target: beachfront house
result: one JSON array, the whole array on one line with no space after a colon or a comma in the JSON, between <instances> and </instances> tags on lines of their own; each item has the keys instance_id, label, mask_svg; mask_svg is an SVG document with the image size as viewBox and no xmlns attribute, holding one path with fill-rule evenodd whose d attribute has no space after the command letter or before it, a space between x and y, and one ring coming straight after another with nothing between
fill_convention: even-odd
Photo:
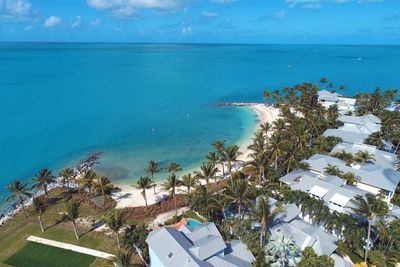
<instances>
[{"instance_id":1,"label":"beachfront house","mask_svg":"<svg viewBox=\"0 0 400 267\"><path fill-rule=\"evenodd\" d=\"M308 159L303 161L308 164L311 172L323 176L327 176L326 169L329 165L336 166L342 173L346 173L350 172L354 173L357 178L356 187L365 191L375 194L382 194L385 200L389 205L391 207L390 201L394 194L397 186L400 181L400 172L386 166L368 162L363 165L357 163L349 166L342 160L330 156L319 154L315 154Z\"/></svg>"},{"instance_id":2,"label":"beachfront house","mask_svg":"<svg viewBox=\"0 0 400 267\"><path fill-rule=\"evenodd\" d=\"M247 248L245 244L238 240L233 240L229 243L225 243L215 224L211 222L206 222L194 226L188 225L184 225L177 229L173 227L164 227L160 229L152 231L148 236L146 240L149 247L150 263L150 267L175 267L182 266L193 267L197 266L212 267L251 267L255 259L251 252Z\"/></svg>"},{"instance_id":3,"label":"beachfront house","mask_svg":"<svg viewBox=\"0 0 400 267\"><path fill-rule=\"evenodd\" d=\"M299 249L303 250L307 247L312 247L318 255L324 255L332 257L335 262L335 267L348 267L352 265L334 252L337 247L336 243L339 239L337 237L325 231L320 227L307 222L300 218L301 212L297 206L293 204L284 205L285 212L277 217L271 224L268 230L272 238L279 238L282 236L290 237ZM269 197L269 203L272 210L276 207L277 200Z\"/></svg>"},{"instance_id":4,"label":"beachfront house","mask_svg":"<svg viewBox=\"0 0 400 267\"><path fill-rule=\"evenodd\" d=\"M319 173L315 173L310 171L300 170L295 170L280 178L281 182L286 184L293 190L299 190L307 193L312 197L323 200L325 204L330 210L349 214L352 212L351 207L352 207L351 200L355 198L358 195L364 195L368 192L358 188L347 184L344 180L336 176L328 175L323 175ZM308 221L308 215L301 215L299 216Z\"/></svg>"},{"instance_id":5,"label":"beachfront house","mask_svg":"<svg viewBox=\"0 0 400 267\"><path fill-rule=\"evenodd\" d=\"M341 113L345 113L351 111L351 112L355 110L355 107L356 99L352 98L346 98L335 92L330 92L326 90L322 90L318 92L318 101L326 108L330 107L332 105L337 105L339 110Z\"/></svg>"}]
</instances>

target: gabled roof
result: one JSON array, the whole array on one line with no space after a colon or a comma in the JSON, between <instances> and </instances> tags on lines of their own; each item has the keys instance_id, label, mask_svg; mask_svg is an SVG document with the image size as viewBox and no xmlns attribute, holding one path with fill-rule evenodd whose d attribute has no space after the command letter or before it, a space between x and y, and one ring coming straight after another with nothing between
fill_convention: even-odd
<instances>
[{"instance_id":1,"label":"gabled roof","mask_svg":"<svg viewBox=\"0 0 400 267\"><path fill-rule=\"evenodd\" d=\"M337 93L332 93L326 90L320 90L322 91L318 91L318 96L319 100L323 100L327 101L336 102L338 100L338 96L341 96Z\"/></svg>"},{"instance_id":2,"label":"gabled roof","mask_svg":"<svg viewBox=\"0 0 400 267\"><path fill-rule=\"evenodd\" d=\"M374 155L375 159L375 164L380 165L386 167L393 168L394 162L396 161L397 157L394 153L387 152L382 150L380 150L373 146L365 144L340 143L335 146L331 152L331 154L343 151L350 153L354 155L358 152L361 151L366 151L371 154Z\"/></svg>"},{"instance_id":3,"label":"gabled roof","mask_svg":"<svg viewBox=\"0 0 400 267\"><path fill-rule=\"evenodd\" d=\"M385 190L394 192L397 186L400 182L400 172L394 170L383 166L372 164L366 164L362 166L358 169L347 166L344 161L338 159L330 156L319 154L315 154L307 160L302 161L310 164L310 169L318 172L323 173L325 168L329 164L337 166L341 171L345 173L349 172L353 172L357 177L361 179L360 182L369 185Z\"/></svg>"},{"instance_id":4,"label":"gabled roof","mask_svg":"<svg viewBox=\"0 0 400 267\"><path fill-rule=\"evenodd\" d=\"M369 115L359 116L353 116L343 115L338 117L338 120L343 122L346 123L357 124L362 125L367 123L380 124L381 124L381 119L376 116L372 114L367 114Z\"/></svg>"},{"instance_id":5,"label":"gabled roof","mask_svg":"<svg viewBox=\"0 0 400 267\"><path fill-rule=\"evenodd\" d=\"M255 261L255 258L251 252L250 252L245 244L238 240L232 240L225 251L226 254L235 256L236 257L247 262L251 262Z\"/></svg>"},{"instance_id":6,"label":"gabled roof","mask_svg":"<svg viewBox=\"0 0 400 267\"><path fill-rule=\"evenodd\" d=\"M358 132L354 132L338 129L327 129L323 134L323 136L327 137L330 136L342 138L343 142L354 143L363 143L365 139L370 135Z\"/></svg>"},{"instance_id":7,"label":"gabled roof","mask_svg":"<svg viewBox=\"0 0 400 267\"><path fill-rule=\"evenodd\" d=\"M158 230L151 232L147 238L146 241L152 250L163 263L167 267L186 266L190 267L203 266L212 266L207 263L203 263L198 260L189 252L188 248L192 246L189 240L180 232L174 228L165 227Z\"/></svg>"},{"instance_id":8,"label":"gabled roof","mask_svg":"<svg viewBox=\"0 0 400 267\"><path fill-rule=\"evenodd\" d=\"M204 260L214 255L219 252L224 250L226 248L226 244L225 243L220 235L207 235L201 239L197 240L190 249L190 250L195 257L201 260Z\"/></svg>"}]
</instances>

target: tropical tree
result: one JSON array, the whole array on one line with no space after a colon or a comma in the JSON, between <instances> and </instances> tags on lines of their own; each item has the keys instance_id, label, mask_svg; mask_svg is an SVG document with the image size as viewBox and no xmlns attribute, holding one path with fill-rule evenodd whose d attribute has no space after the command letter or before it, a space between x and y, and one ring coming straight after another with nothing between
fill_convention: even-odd
<instances>
[{"instance_id":1,"label":"tropical tree","mask_svg":"<svg viewBox=\"0 0 400 267\"><path fill-rule=\"evenodd\" d=\"M167 169L169 173L175 174L177 172L181 171L182 169L179 164L172 162L168 164Z\"/></svg>"},{"instance_id":2,"label":"tropical tree","mask_svg":"<svg viewBox=\"0 0 400 267\"><path fill-rule=\"evenodd\" d=\"M69 187L70 182L72 179L74 175L74 173L73 169L69 168L65 168L61 170L58 175L61 177L61 181L62 185L68 188L69 191L70 189L70 185Z\"/></svg>"},{"instance_id":3,"label":"tropical tree","mask_svg":"<svg viewBox=\"0 0 400 267\"><path fill-rule=\"evenodd\" d=\"M167 191L170 191L170 195L173 197L175 210L175 215L177 215L177 210L176 195L176 191L177 187L181 185L182 183L178 176L177 176L173 173L171 173L163 184L163 189Z\"/></svg>"},{"instance_id":4,"label":"tropical tree","mask_svg":"<svg viewBox=\"0 0 400 267\"><path fill-rule=\"evenodd\" d=\"M215 167L218 162L219 164L219 157L216 152L212 151L213 152L209 152L206 156L206 158L205 156L207 162L213 164Z\"/></svg>"},{"instance_id":5,"label":"tropical tree","mask_svg":"<svg viewBox=\"0 0 400 267\"><path fill-rule=\"evenodd\" d=\"M189 194L192 187L194 187L197 183L197 179L194 177L189 173L190 174L183 175L182 178L182 185L185 186L186 186L187 190L188 195Z\"/></svg>"},{"instance_id":6,"label":"tropical tree","mask_svg":"<svg viewBox=\"0 0 400 267\"><path fill-rule=\"evenodd\" d=\"M261 153L257 153L250 155L251 159L251 160L246 163L246 166L248 166L252 168L257 175L258 179L258 183L260 186L264 179L265 171L267 169L269 161L267 153L263 152L265 153L259 152Z\"/></svg>"},{"instance_id":7,"label":"tropical tree","mask_svg":"<svg viewBox=\"0 0 400 267\"><path fill-rule=\"evenodd\" d=\"M80 211L80 203L75 201L71 201L67 203L66 204L66 210L67 208L66 218L69 222L70 221L73 226L74 231L76 239L79 240L79 237L76 225L76 219L78 219Z\"/></svg>"},{"instance_id":8,"label":"tropical tree","mask_svg":"<svg viewBox=\"0 0 400 267\"><path fill-rule=\"evenodd\" d=\"M207 191L207 187L203 185L199 184L195 189L190 195L189 198L189 206L194 210L211 220L212 214L212 213L220 211L223 209L222 204L218 200L215 195Z\"/></svg>"},{"instance_id":9,"label":"tropical tree","mask_svg":"<svg viewBox=\"0 0 400 267\"><path fill-rule=\"evenodd\" d=\"M151 179L149 177L145 176L141 176L138 180L136 185L134 186L138 189L142 190L142 195L145 201L146 209L148 205L147 202L146 189L151 189L149 188L153 187L153 183Z\"/></svg>"},{"instance_id":10,"label":"tropical tree","mask_svg":"<svg viewBox=\"0 0 400 267\"><path fill-rule=\"evenodd\" d=\"M342 175L342 171L340 170L338 166L330 164L329 164L324 168L324 172L329 175L338 176L340 177Z\"/></svg>"},{"instance_id":11,"label":"tropical tree","mask_svg":"<svg viewBox=\"0 0 400 267\"><path fill-rule=\"evenodd\" d=\"M318 267L322 266L327 267L332 267L336 264L335 263L334 259L328 256L324 255L320 256L316 254L312 247L307 247L302 251L301 255L302 254L298 267Z\"/></svg>"},{"instance_id":12,"label":"tropical tree","mask_svg":"<svg viewBox=\"0 0 400 267\"><path fill-rule=\"evenodd\" d=\"M381 218L388 213L388 207L386 203L381 199L370 193L366 193L365 198L363 196L357 195L354 200L350 200L355 206L351 208L355 214L361 217L366 218L368 223L367 238L367 243L365 247L365 254L364 261L366 262L368 258L369 244L370 240L371 226L374 222L374 220Z\"/></svg>"},{"instance_id":13,"label":"tropical tree","mask_svg":"<svg viewBox=\"0 0 400 267\"><path fill-rule=\"evenodd\" d=\"M119 250L117 255L113 260L116 267L129 267L132 259L133 253L132 249L126 248L124 248Z\"/></svg>"},{"instance_id":14,"label":"tropical tree","mask_svg":"<svg viewBox=\"0 0 400 267\"><path fill-rule=\"evenodd\" d=\"M38 220L40 227L41 231L44 232L43 224L42 221L42 217L41 217L46 208L46 203L40 198L35 198L37 197L33 198L33 206L34 210L38 216Z\"/></svg>"},{"instance_id":15,"label":"tropical tree","mask_svg":"<svg viewBox=\"0 0 400 267\"><path fill-rule=\"evenodd\" d=\"M284 212L284 209L282 205L277 205L273 210L270 205L268 198L263 196L261 196L257 198L257 202L256 206L252 206L250 216L254 219L260 222L261 227L260 242L260 247L263 247L264 245L265 236L268 228L269 223L271 222L278 216Z\"/></svg>"},{"instance_id":16,"label":"tropical tree","mask_svg":"<svg viewBox=\"0 0 400 267\"><path fill-rule=\"evenodd\" d=\"M341 175L342 180L343 179L347 181L345 182L350 185L355 185L357 181L357 179L356 175L352 172L348 172Z\"/></svg>"},{"instance_id":17,"label":"tropical tree","mask_svg":"<svg viewBox=\"0 0 400 267\"><path fill-rule=\"evenodd\" d=\"M18 204L20 204L23 210L25 217L27 217L27 215L24 203L25 199L24 197L30 197L32 194L28 191L27 186L28 185L18 180L13 180L8 186L7 184L7 189L11 194L7 199L7 201L11 200L16 201L17 199Z\"/></svg>"},{"instance_id":18,"label":"tropical tree","mask_svg":"<svg viewBox=\"0 0 400 267\"><path fill-rule=\"evenodd\" d=\"M49 185L55 182L55 177L53 176L51 171L47 169L41 169L33 180L35 183L33 187L35 188L44 190L46 197L48 194L48 190L47 190Z\"/></svg>"},{"instance_id":19,"label":"tropical tree","mask_svg":"<svg viewBox=\"0 0 400 267\"><path fill-rule=\"evenodd\" d=\"M238 161L238 157L242 154L239 150L239 146L235 145L230 145L224 149L225 155L225 159L227 163L228 169L229 174L231 175L232 173L232 164Z\"/></svg>"},{"instance_id":20,"label":"tropical tree","mask_svg":"<svg viewBox=\"0 0 400 267\"><path fill-rule=\"evenodd\" d=\"M380 149L383 149L385 145L384 144L382 141L381 137L381 133L379 132L375 132L371 134L364 140L364 143L370 145L375 146Z\"/></svg>"},{"instance_id":21,"label":"tropical tree","mask_svg":"<svg viewBox=\"0 0 400 267\"><path fill-rule=\"evenodd\" d=\"M152 160L148 162L146 169L145 169L148 175L150 175L151 179L153 183L153 186L154 194L157 192L155 191L156 185L154 179L154 175L162 170L159 163L155 161Z\"/></svg>"},{"instance_id":22,"label":"tropical tree","mask_svg":"<svg viewBox=\"0 0 400 267\"><path fill-rule=\"evenodd\" d=\"M331 154L332 157L335 157L342 160L346 162L347 165L351 165L354 161L354 158L352 154L347 152L343 150L336 152Z\"/></svg>"},{"instance_id":23,"label":"tropical tree","mask_svg":"<svg viewBox=\"0 0 400 267\"><path fill-rule=\"evenodd\" d=\"M359 151L355 154L354 158L355 160L360 162L361 165L365 165L368 161L375 161L375 156L367 151Z\"/></svg>"},{"instance_id":24,"label":"tropical tree","mask_svg":"<svg viewBox=\"0 0 400 267\"><path fill-rule=\"evenodd\" d=\"M207 184L208 185L211 178L215 178L216 180L216 175L218 171L218 169L211 163L203 163L200 167L200 171L195 171L195 177L198 179L205 179L205 180Z\"/></svg>"},{"instance_id":25,"label":"tropical tree","mask_svg":"<svg viewBox=\"0 0 400 267\"><path fill-rule=\"evenodd\" d=\"M233 179L228 182L223 196L224 196L225 202L230 203L235 203L238 207L238 214L240 218L241 216L242 207L247 206L247 207L251 205L251 200L253 196L251 187L248 183L247 181L240 179Z\"/></svg>"},{"instance_id":26,"label":"tropical tree","mask_svg":"<svg viewBox=\"0 0 400 267\"><path fill-rule=\"evenodd\" d=\"M281 234L276 234L276 236L273 236L267 243L264 248L265 256L266 263L272 266L296 267L300 259L300 249L296 245L291 237L288 237Z\"/></svg>"},{"instance_id":27,"label":"tropical tree","mask_svg":"<svg viewBox=\"0 0 400 267\"><path fill-rule=\"evenodd\" d=\"M94 191L103 196L104 201L106 201L107 194L108 195L110 195L112 190L114 189L114 186L109 179L103 176L104 177L97 177L96 183L93 184L93 187Z\"/></svg>"},{"instance_id":28,"label":"tropical tree","mask_svg":"<svg viewBox=\"0 0 400 267\"><path fill-rule=\"evenodd\" d=\"M121 247L119 233L119 232L124 225L125 225L126 219L118 210L115 210L110 216L105 219L107 226L113 231L116 236L117 244L120 249Z\"/></svg>"},{"instance_id":29,"label":"tropical tree","mask_svg":"<svg viewBox=\"0 0 400 267\"><path fill-rule=\"evenodd\" d=\"M262 96L264 99L266 105L271 96L269 91L268 90L264 90Z\"/></svg>"},{"instance_id":30,"label":"tropical tree","mask_svg":"<svg viewBox=\"0 0 400 267\"><path fill-rule=\"evenodd\" d=\"M79 179L78 182L83 189L88 190L89 193L92 193L91 192L96 180L97 180L98 176L96 172L92 170L88 170L90 171L85 172L82 178Z\"/></svg>"}]
</instances>

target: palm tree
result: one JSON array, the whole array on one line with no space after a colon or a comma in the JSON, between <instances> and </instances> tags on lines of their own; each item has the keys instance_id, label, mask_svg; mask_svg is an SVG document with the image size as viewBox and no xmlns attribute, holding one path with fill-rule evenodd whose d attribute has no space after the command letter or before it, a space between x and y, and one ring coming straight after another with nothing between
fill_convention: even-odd
<instances>
[{"instance_id":1,"label":"palm tree","mask_svg":"<svg viewBox=\"0 0 400 267\"><path fill-rule=\"evenodd\" d=\"M33 187L39 189L43 189L47 197L48 193L47 189L49 185L55 182L55 177L53 176L51 171L47 169L41 169L33 180L35 183Z\"/></svg>"},{"instance_id":2,"label":"palm tree","mask_svg":"<svg viewBox=\"0 0 400 267\"><path fill-rule=\"evenodd\" d=\"M147 189L151 189L149 188L153 187L153 183L151 179L149 177L145 176L141 176L137 182L137 185L135 185L136 188L142 190L142 195L145 201L146 209L148 205L147 203L146 190Z\"/></svg>"},{"instance_id":3,"label":"palm tree","mask_svg":"<svg viewBox=\"0 0 400 267\"><path fill-rule=\"evenodd\" d=\"M203 185L199 184L195 189L190 195L189 198L189 204L190 208L196 211L205 216L210 220L211 220L211 214L212 212L216 212L222 210L223 206L222 205L217 199L214 194L211 193L207 191L207 187Z\"/></svg>"},{"instance_id":4,"label":"palm tree","mask_svg":"<svg viewBox=\"0 0 400 267\"><path fill-rule=\"evenodd\" d=\"M169 173L175 174L177 172L181 171L182 169L179 164L172 162L168 164L167 169Z\"/></svg>"},{"instance_id":5,"label":"palm tree","mask_svg":"<svg viewBox=\"0 0 400 267\"><path fill-rule=\"evenodd\" d=\"M354 158L352 154L347 152L343 150L340 151L332 154L330 155L333 157L335 157L342 160L346 162L347 165L351 165L354 161Z\"/></svg>"},{"instance_id":6,"label":"palm tree","mask_svg":"<svg viewBox=\"0 0 400 267\"><path fill-rule=\"evenodd\" d=\"M124 225L126 221L126 218L120 214L118 210L115 210L113 214L110 216L106 218L106 223L109 228L116 234L117 243L119 248L121 248L120 240L119 236L119 232Z\"/></svg>"},{"instance_id":7,"label":"palm tree","mask_svg":"<svg viewBox=\"0 0 400 267\"><path fill-rule=\"evenodd\" d=\"M222 171L222 176L226 175L225 174L224 168L225 158L226 160L225 151L225 140L218 140L212 144L218 155L219 161L220 165L221 163Z\"/></svg>"},{"instance_id":8,"label":"palm tree","mask_svg":"<svg viewBox=\"0 0 400 267\"><path fill-rule=\"evenodd\" d=\"M227 147L226 147L224 151L225 153L225 157L228 167L229 174L233 173L232 172L232 164L238 161L237 158L242 154L239 150L239 146L235 145L231 145Z\"/></svg>"},{"instance_id":9,"label":"palm tree","mask_svg":"<svg viewBox=\"0 0 400 267\"><path fill-rule=\"evenodd\" d=\"M64 168L64 169L60 171L58 175L63 179L61 181L63 186L66 186L70 191L69 184L70 182L74 174L74 173L73 169L69 168Z\"/></svg>"},{"instance_id":10,"label":"palm tree","mask_svg":"<svg viewBox=\"0 0 400 267\"><path fill-rule=\"evenodd\" d=\"M154 194L157 192L155 191L156 185L154 179L154 174L155 174L161 171L163 169L159 166L161 165L157 162L152 160L150 161L149 161L147 166L146 169L147 174L150 175L151 179L153 183L153 186Z\"/></svg>"},{"instance_id":11,"label":"palm tree","mask_svg":"<svg viewBox=\"0 0 400 267\"><path fill-rule=\"evenodd\" d=\"M78 232L76 226L76 219L78 219L80 210L80 203L79 203L75 201L70 201L70 202L66 204L67 211L66 218L67 220L71 222L73 226L76 239L79 240L79 237Z\"/></svg>"},{"instance_id":12,"label":"palm tree","mask_svg":"<svg viewBox=\"0 0 400 267\"><path fill-rule=\"evenodd\" d=\"M367 151L359 151L355 154L354 158L356 161L360 161L360 164L363 165L367 162L370 161L375 161L375 156Z\"/></svg>"},{"instance_id":13,"label":"palm tree","mask_svg":"<svg viewBox=\"0 0 400 267\"><path fill-rule=\"evenodd\" d=\"M268 90L264 90L262 96L264 99L266 105L271 96L269 91Z\"/></svg>"},{"instance_id":14,"label":"palm tree","mask_svg":"<svg viewBox=\"0 0 400 267\"><path fill-rule=\"evenodd\" d=\"M132 249L124 248L125 249L120 249L117 255L114 259L114 263L116 267L129 267L132 257L133 254Z\"/></svg>"},{"instance_id":15,"label":"palm tree","mask_svg":"<svg viewBox=\"0 0 400 267\"><path fill-rule=\"evenodd\" d=\"M213 164L215 166L219 161L219 160L218 156L216 152L212 151L213 152L209 152L206 156L205 159L206 157L207 162Z\"/></svg>"},{"instance_id":16,"label":"palm tree","mask_svg":"<svg viewBox=\"0 0 400 267\"><path fill-rule=\"evenodd\" d=\"M379 132L375 132L371 134L365 139L364 143L367 144L374 146L375 146L380 149L384 148L385 145L384 144L382 141L381 137L381 133Z\"/></svg>"},{"instance_id":17,"label":"palm tree","mask_svg":"<svg viewBox=\"0 0 400 267\"><path fill-rule=\"evenodd\" d=\"M109 179L103 176L104 177L97 177L97 179L96 183L93 184L93 188L95 191L103 196L104 202L106 201L106 196L109 195L114 188L114 186Z\"/></svg>"},{"instance_id":18,"label":"palm tree","mask_svg":"<svg viewBox=\"0 0 400 267\"><path fill-rule=\"evenodd\" d=\"M227 203L235 203L238 207L238 214L240 218L241 216L241 211L243 206L244 208L244 205L249 206L251 202L252 195L252 191L247 181L240 179L236 178L238 179L232 179L227 185L224 194L224 198Z\"/></svg>"},{"instance_id":19,"label":"palm tree","mask_svg":"<svg viewBox=\"0 0 400 267\"><path fill-rule=\"evenodd\" d=\"M182 185L183 185L187 187L187 191L188 195L190 193L190 189L194 186L195 186L197 182L197 178L196 180L189 172L189 174L183 175L182 178Z\"/></svg>"},{"instance_id":20,"label":"palm tree","mask_svg":"<svg viewBox=\"0 0 400 267\"><path fill-rule=\"evenodd\" d=\"M46 207L46 203L40 198L33 198L33 206L34 210L38 215L38 219L40 227L42 232L44 232L43 224L42 223L42 219L41 217L43 213L44 212Z\"/></svg>"},{"instance_id":21,"label":"palm tree","mask_svg":"<svg viewBox=\"0 0 400 267\"><path fill-rule=\"evenodd\" d=\"M167 179L163 184L163 189L167 191L170 191L170 196L171 194L174 200L175 214L176 215L177 215L177 211L176 194L176 188L181 185L182 182L179 179L174 173L171 173L167 178Z\"/></svg>"},{"instance_id":22,"label":"palm tree","mask_svg":"<svg viewBox=\"0 0 400 267\"><path fill-rule=\"evenodd\" d=\"M388 207L386 203L381 199L370 193L366 193L365 198L363 196L357 195L354 200L350 200L355 206L351 208L355 214L359 216L367 219L368 223L367 239L367 243L365 247L365 254L364 261L367 262L368 256L370 238L371 226L375 219L381 218L388 213Z\"/></svg>"},{"instance_id":23,"label":"palm tree","mask_svg":"<svg viewBox=\"0 0 400 267\"><path fill-rule=\"evenodd\" d=\"M7 198L7 201L11 200L16 201L14 200L18 199L18 202L22 207L25 217L27 217L27 216L24 203L24 196L26 197L30 197L31 195L32 194L28 192L27 185L22 182L18 180L14 180L7 186L7 190L12 194Z\"/></svg>"},{"instance_id":24,"label":"palm tree","mask_svg":"<svg viewBox=\"0 0 400 267\"><path fill-rule=\"evenodd\" d=\"M324 168L324 172L329 175L337 176L341 176L342 175L342 171L340 170L338 166L330 164L329 164Z\"/></svg>"},{"instance_id":25,"label":"palm tree","mask_svg":"<svg viewBox=\"0 0 400 267\"><path fill-rule=\"evenodd\" d=\"M278 161L281 156L283 152L282 147L283 143L280 135L276 135L274 132L274 134L271 138L269 144L269 149L271 160L271 162L274 162L274 166L275 170L276 171L278 167Z\"/></svg>"},{"instance_id":26,"label":"palm tree","mask_svg":"<svg viewBox=\"0 0 400 267\"><path fill-rule=\"evenodd\" d=\"M208 186L210 179L215 177L216 179L216 175L218 171L218 170L213 164L209 163L204 163L200 166L200 170L202 171L195 171L195 177L198 179L205 179Z\"/></svg>"},{"instance_id":27,"label":"palm tree","mask_svg":"<svg viewBox=\"0 0 400 267\"><path fill-rule=\"evenodd\" d=\"M275 218L284 212L284 209L282 205L278 205L272 210L269 204L268 198L261 196L257 198L257 205L252 207L251 210L251 217L256 220L260 222L261 225L260 244L261 249L264 245L264 243L265 237L269 222L273 221Z\"/></svg>"},{"instance_id":28,"label":"palm tree","mask_svg":"<svg viewBox=\"0 0 400 267\"><path fill-rule=\"evenodd\" d=\"M265 153L256 153L252 155L251 156L252 159L248 162L247 161L246 165L251 167L258 176L258 183L260 186L264 178L265 172L265 170L268 164L268 158L267 153L263 152Z\"/></svg>"},{"instance_id":29,"label":"palm tree","mask_svg":"<svg viewBox=\"0 0 400 267\"><path fill-rule=\"evenodd\" d=\"M79 181L78 181L81 187L85 189L88 189L89 194L94 186L95 180L97 180L98 176L95 171L91 170L87 171Z\"/></svg>"}]
</instances>

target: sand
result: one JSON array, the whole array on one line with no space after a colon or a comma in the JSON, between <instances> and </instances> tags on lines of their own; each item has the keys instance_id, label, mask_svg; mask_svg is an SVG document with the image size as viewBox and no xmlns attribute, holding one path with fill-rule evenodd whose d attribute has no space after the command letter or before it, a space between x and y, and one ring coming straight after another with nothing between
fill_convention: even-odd
<instances>
[{"instance_id":1,"label":"sand","mask_svg":"<svg viewBox=\"0 0 400 267\"><path fill-rule=\"evenodd\" d=\"M112 194L112 198L117 202L116 208L120 209L128 207L134 207L145 206L145 202L144 198L142 194L142 190L136 189L133 185L119 184L115 185L122 189L121 190ZM266 106L263 104L253 104L250 106L240 107L243 108L249 108L255 112L258 116L257 123L254 130L255 131L259 128L261 124L267 122L271 123L278 118L279 114L279 109L270 106ZM168 192L164 191L162 187L162 182L160 182L156 185L155 194L153 188L146 190L147 201L148 205L154 204L168 197ZM239 144L240 150L243 154L240 156L239 160L246 161L248 156L252 152L247 148L252 142L252 136L250 136ZM177 193L187 192L186 187L180 187L177 189ZM205 181L199 181L204 185ZM188 172L194 171L193 169Z\"/></svg>"}]
</instances>

